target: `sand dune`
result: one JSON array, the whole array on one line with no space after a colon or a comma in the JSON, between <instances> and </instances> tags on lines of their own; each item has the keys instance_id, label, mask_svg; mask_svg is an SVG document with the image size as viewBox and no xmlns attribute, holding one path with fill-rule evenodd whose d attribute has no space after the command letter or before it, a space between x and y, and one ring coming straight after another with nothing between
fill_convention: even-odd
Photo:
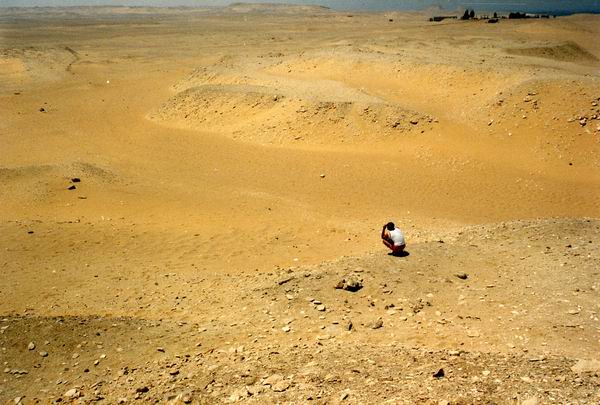
<instances>
[{"instance_id":1,"label":"sand dune","mask_svg":"<svg viewBox=\"0 0 600 405\"><path fill-rule=\"evenodd\" d=\"M207 85L186 90L178 94L162 106L157 113L151 115L151 119L180 127L227 134L235 139L255 141L262 143L292 143L296 141L331 144L343 142L363 142L384 141L407 132L419 132L431 127L434 119L411 111L404 110L399 106L382 103L358 103L353 100L335 101L295 98L292 94L260 86L240 85ZM337 98L334 92L331 98Z\"/></svg>"}]
</instances>

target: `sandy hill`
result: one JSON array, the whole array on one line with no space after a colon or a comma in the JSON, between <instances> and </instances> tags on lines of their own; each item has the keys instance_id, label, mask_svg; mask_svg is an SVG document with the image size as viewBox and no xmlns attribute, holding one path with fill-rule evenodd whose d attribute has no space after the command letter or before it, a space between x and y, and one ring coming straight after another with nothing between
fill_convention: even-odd
<instances>
[{"instance_id":1,"label":"sandy hill","mask_svg":"<svg viewBox=\"0 0 600 405\"><path fill-rule=\"evenodd\" d=\"M227 12L240 13L254 13L263 14L284 13L288 14L307 13L321 13L331 10L327 7L316 5L303 5L297 4L275 3L243 3L233 3L223 9Z\"/></svg>"}]
</instances>

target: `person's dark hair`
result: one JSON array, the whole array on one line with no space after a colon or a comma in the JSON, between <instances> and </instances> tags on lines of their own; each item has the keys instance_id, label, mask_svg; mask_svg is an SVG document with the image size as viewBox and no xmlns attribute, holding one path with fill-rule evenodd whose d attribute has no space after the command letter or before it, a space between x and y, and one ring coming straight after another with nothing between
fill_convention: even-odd
<instances>
[{"instance_id":1,"label":"person's dark hair","mask_svg":"<svg viewBox=\"0 0 600 405\"><path fill-rule=\"evenodd\" d=\"M395 229L395 224L393 222L389 222L386 226L387 230L392 231Z\"/></svg>"}]
</instances>

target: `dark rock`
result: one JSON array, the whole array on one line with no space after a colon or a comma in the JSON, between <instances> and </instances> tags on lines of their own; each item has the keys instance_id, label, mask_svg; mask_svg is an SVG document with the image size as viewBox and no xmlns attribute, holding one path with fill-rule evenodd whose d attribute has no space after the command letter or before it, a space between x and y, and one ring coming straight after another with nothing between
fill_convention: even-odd
<instances>
[{"instance_id":1,"label":"dark rock","mask_svg":"<svg viewBox=\"0 0 600 405\"><path fill-rule=\"evenodd\" d=\"M76 188L76 186L74 185L70 185L72 186L68 187L68 190L75 190Z\"/></svg>"},{"instance_id":2,"label":"dark rock","mask_svg":"<svg viewBox=\"0 0 600 405\"><path fill-rule=\"evenodd\" d=\"M455 274L456 277L460 279L465 280L468 278L468 274L463 272Z\"/></svg>"},{"instance_id":3,"label":"dark rock","mask_svg":"<svg viewBox=\"0 0 600 405\"><path fill-rule=\"evenodd\" d=\"M75 177L71 179L71 182L76 183L82 182L81 181L81 179L76 177Z\"/></svg>"},{"instance_id":4,"label":"dark rock","mask_svg":"<svg viewBox=\"0 0 600 405\"><path fill-rule=\"evenodd\" d=\"M440 368L437 372L433 374L433 377L439 379L444 377L445 376L445 372L444 372L443 368Z\"/></svg>"}]
</instances>

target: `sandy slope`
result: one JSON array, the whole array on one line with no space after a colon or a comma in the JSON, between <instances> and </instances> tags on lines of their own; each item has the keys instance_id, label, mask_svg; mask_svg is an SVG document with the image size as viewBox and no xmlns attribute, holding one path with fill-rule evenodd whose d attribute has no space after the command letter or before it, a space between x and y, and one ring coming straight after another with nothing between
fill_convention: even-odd
<instances>
[{"instance_id":1,"label":"sandy slope","mask_svg":"<svg viewBox=\"0 0 600 405\"><path fill-rule=\"evenodd\" d=\"M2 11L0 18L0 237L2 273L0 313L6 316L0 336L0 361L7 370L0 381L0 399L56 399L75 385L84 402L101 395L111 404L119 398L164 399L185 392L199 403L247 399L258 402L338 401L348 388L348 402L508 401L538 397L545 403L577 399L582 403L597 403L598 373L573 374L575 358L596 359L599 348L597 270L598 217L600 212L600 104L598 17L581 16L535 21L429 23L417 15L350 14L302 8L276 10L239 7L227 10L71 9ZM410 257L389 258L378 240L381 224L393 218L408 234ZM339 278L354 270L363 276L365 288L354 294L333 289ZM430 374L440 367L462 377L436 385ZM285 376L276 390L260 381L274 373ZM94 369L93 360L108 350L108 368ZM306 299L322 300L328 308L321 315ZM368 364L368 377L352 371L355 363ZM91 330L112 331L92 345ZM174 364L191 368L172 375L165 371ZM340 330L349 317L356 327L354 333ZM205 365L192 349L201 340ZM381 316L384 327L373 331L368 325ZM405 375L401 365L410 361L418 368ZM233 349L243 344L248 366ZM530 354L543 355L550 363L529 360ZM45 349L26 350L31 340ZM127 374L137 367L147 378ZM454 276L462 271L470 275L465 282ZM278 284L289 270L293 280ZM150 394L134 390L147 385Z\"/></svg>"}]
</instances>

